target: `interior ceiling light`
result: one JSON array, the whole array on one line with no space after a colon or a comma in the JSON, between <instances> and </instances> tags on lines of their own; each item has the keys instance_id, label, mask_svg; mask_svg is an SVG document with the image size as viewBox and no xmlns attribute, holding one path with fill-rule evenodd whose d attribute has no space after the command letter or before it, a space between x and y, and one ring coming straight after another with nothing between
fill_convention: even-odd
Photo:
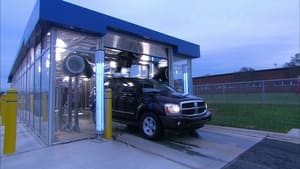
<instances>
[{"instance_id":1,"label":"interior ceiling light","mask_svg":"<svg viewBox=\"0 0 300 169\"><path fill-rule=\"evenodd\" d=\"M141 57L141 61L149 61L150 60L149 56L145 55L142 55Z\"/></svg>"},{"instance_id":2,"label":"interior ceiling light","mask_svg":"<svg viewBox=\"0 0 300 169\"><path fill-rule=\"evenodd\" d=\"M139 61L139 63L143 65L147 65L149 63L146 61Z\"/></svg>"},{"instance_id":3,"label":"interior ceiling light","mask_svg":"<svg viewBox=\"0 0 300 169\"><path fill-rule=\"evenodd\" d=\"M69 80L69 76L65 76L63 80L63 82L68 82Z\"/></svg>"},{"instance_id":4,"label":"interior ceiling light","mask_svg":"<svg viewBox=\"0 0 300 169\"><path fill-rule=\"evenodd\" d=\"M150 44L145 42L141 42L142 48L144 54L150 54Z\"/></svg>"},{"instance_id":5,"label":"interior ceiling light","mask_svg":"<svg viewBox=\"0 0 300 169\"><path fill-rule=\"evenodd\" d=\"M121 74L126 75L129 73L129 69L127 68L123 68L122 66L121 70Z\"/></svg>"},{"instance_id":6,"label":"interior ceiling light","mask_svg":"<svg viewBox=\"0 0 300 169\"><path fill-rule=\"evenodd\" d=\"M66 44L62 39L58 38L57 38L56 43L56 47L64 48L68 46Z\"/></svg>"},{"instance_id":7,"label":"interior ceiling light","mask_svg":"<svg viewBox=\"0 0 300 169\"><path fill-rule=\"evenodd\" d=\"M61 52L62 53L66 51L66 49L63 49L67 47L66 43L62 40L58 38L56 41L56 47L55 51L56 55L55 60L58 61L62 60Z\"/></svg>"},{"instance_id":8,"label":"interior ceiling light","mask_svg":"<svg viewBox=\"0 0 300 169\"><path fill-rule=\"evenodd\" d=\"M160 69L162 67L167 67L168 65L167 60L166 60L163 59L159 61L159 65Z\"/></svg>"},{"instance_id":9,"label":"interior ceiling light","mask_svg":"<svg viewBox=\"0 0 300 169\"><path fill-rule=\"evenodd\" d=\"M117 68L117 62L113 61L110 61L110 68Z\"/></svg>"}]
</instances>

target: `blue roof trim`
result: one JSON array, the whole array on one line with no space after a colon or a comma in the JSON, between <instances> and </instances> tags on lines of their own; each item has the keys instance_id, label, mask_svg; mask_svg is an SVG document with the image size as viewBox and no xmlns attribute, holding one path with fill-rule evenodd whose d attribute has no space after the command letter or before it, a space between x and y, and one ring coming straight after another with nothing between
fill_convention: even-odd
<instances>
[{"instance_id":1,"label":"blue roof trim","mask_svg":"<svg viewBox=\"0 0 300 169\"><path fill-rule=\"evenodd\" d=\"M182 40L144 27L140 26L106 15L97 12L66 2L59 0L40 0L40 19L44 21L52 22L63 26L72 27L103 35L106 33L108 28L110 28L133 34L138 36L145 37L152 40L171 45L175 47L175 53L176 53L194 58L200 57L200 49L199 45Z\"/></svg>"},{"instance_id":2,"label":"blue roof trim","mask_svg":"<svg viewBox=\"0 0 300 169\"><path fill-rule=\"evenodd\" d=\"M43 23L55 24L60 26L67 27L74 29L79 29L91 33L102 35L106 34L108 29L112 29L128 33L148 39L173 46L174 52L176 54L182 55L193 58L200 58L200 46L196 44L179 39L156 31L131 23L94 11L60 0L37 0L31 15L24 32L23 37L19 51L18 55L13 65L9 76L7 81L11 82L12 78L21 62L24 56L22 56L28 47L32 45L30 42L34 36L34 31L38 29L37 27Z\"/></svg>"},{"instance_id":3,"label":"blue roof trim","mask_svg":"<svg viewBox=\"0 0 300 169\"><path fill-rule=\"evenodd\" d=\"M29 40L33 32L33 31L38 23L39 19L39 9L40 3L41 2L37 1L34 7L28 22L26 26L25 30L23 34L23 41L26 45Z\"/></svg>"}]
</instances>

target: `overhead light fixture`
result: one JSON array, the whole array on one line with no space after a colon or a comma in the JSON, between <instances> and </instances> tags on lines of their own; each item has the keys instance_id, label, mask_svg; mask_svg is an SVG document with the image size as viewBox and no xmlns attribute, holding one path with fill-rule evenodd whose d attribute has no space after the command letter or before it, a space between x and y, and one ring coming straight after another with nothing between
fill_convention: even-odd
<instances>
[{"instance_id":1,"label":"overhead light fixture","mask_svg":"<svg viewBox=\"0 0 300 169\"><path fill-rule=\"evenodd\" d=\"M129 71L129 69L127 68L122 67L121 70L121 74L125 75L127 78Z\"/></svg>"},{"instance_id":2,"label":"overhead light fixture","mask_svg":"<svg viewBox=\"0 0 300 169\"><path fill-rule=\"evenodd\" d=\"M168 64L167 60L161 59L159 62L159 66L160 68L165 67L169 66L168 65Z\"/></svg>"},{"instance_id":3,"label":"overhead light fixture","mask_svg":"<svg viewBox=\"0 0 300 169\"><path fill-rule=\"evenodd\" d=\"M58 61L62 60L61 52L62 53L66 51L66 49L64 49L68 46L66 44L62 39L58 38L57 37L56 43L56 47L55 51L56 55L55 60Z\"/></svg>"},{"instance_id":4,"label":"overhead light fixture","mask_svg":"<svg viewBox=\"0 0 300 169\"><path fill-rule=\"evenodd\" d=\"M83 81L89 81L89 79L87 78L83 78Z\"/></svg>"},{"instance_id":5,"label":"overhead light fixture","mask_svg":"<svg viewBox=\"0 0 300 169\"><path fill-rule=\"evenodd\" d=\"M146 61L139 61L139 63L143 65L147 65L149 63Z\"/></svg>"},{"instance_id":6,"label":"overhead light fixture","mask_svg":"<svg viewBox=\"0 0 300 169\"><path fill-rule=\"evenodd\" d=\"M45 62L45 67L48 68L50 67L50 60L48 58Z\"/></svg>"},{"instance_id":7,"label":"overhead light fixture","mask_svg":"<svg viewBox=\"0 0 300 169\"><path fill-rule=\"evenodd\" d=\"M110 61L110 68L117 68L117 62L113 61Z\"/></svg>"},{"instance_id":8,"label":"overhead light fixture","mask_svg":"<svg viewBox=\"0 0 300 169\"><path fill-rule=\"evenodd\" d=\"M56 47L64 48L68 46L66 44L62 39L58 38L57 38L56 43Z\"/></svg>"},{"instance_id":9,"label":"overhead light fixture","mask_svg":"<svg viewBox=\"0 0 300 169\"><path fill-rule=\"evenodd\" d=\"M140 59L142 61L149 61L150 59L150 57L146 55L142 55Z\"/></svg>"},{"instance_id":10,"label":"overhead light fixture","mask_svg":"<svg viewBox=\"0 0 300 169\"><path fill-rule=\"evenodd\" d=\"M142 48L144 54L150 54L150 44L145 42L141 42Z\"/></svg>"},{"instance_id":11,"label":"overhead light fixture","mask_svg":"<svg viewBox=\"0 0 300 169\"><path fill-rule=\"evenodd\" d=\"M65 76L63 80L63 82L68 82L70 77L69 76Z\"/></svg>"},{"instance_id":12,"label":"overhead light fixture","mask_svg":"<svg viewBox=\"0 0 300 169\"><path fill-rule=\"evenodd\" d=\"M41 66L39 64L38 69L38 73L41 73Z\"/></svg>"}]
</instances>

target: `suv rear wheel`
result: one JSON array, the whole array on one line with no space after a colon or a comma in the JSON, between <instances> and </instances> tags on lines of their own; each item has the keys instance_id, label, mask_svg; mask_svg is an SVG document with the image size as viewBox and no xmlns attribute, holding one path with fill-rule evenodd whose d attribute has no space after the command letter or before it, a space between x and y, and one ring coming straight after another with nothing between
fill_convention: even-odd
<instances>
[{"instance_id":1,"label":"suv rear wheel","mask_svg":"<svg viewBox=\"0 0 300 169\"><path fill-rule=\"evenodd\" d=\"M161 136L162 132L162 130L160 122L157 116L153 113L150 113L148 112L143 114L140 120L140 131L142 132L143 136L149 139L157 139Z\"/></svg>"}]
</instances>

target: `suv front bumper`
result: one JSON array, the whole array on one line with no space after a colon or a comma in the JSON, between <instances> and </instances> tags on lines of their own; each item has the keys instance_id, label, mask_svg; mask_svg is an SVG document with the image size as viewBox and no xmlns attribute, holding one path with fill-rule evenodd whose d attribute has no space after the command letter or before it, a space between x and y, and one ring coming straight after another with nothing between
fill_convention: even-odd
<instances>
[{"instance_id":1,"label":"suv front bumper","mask_svg":"<svg viewBox=\"0 0 300 169\"><path fill-rule=\"evenodd\" d=\"M206 113L200 116L189 117L181 116L173 116L175 117L167 116L162 116L160 117L162 125L163 125L164 129L170 129L172 130L176 129L183 130L191 130L195 129L200 128L207 122L210 121L212 114L211 112L207 111Z\"/></svg>"}]
</instances>

